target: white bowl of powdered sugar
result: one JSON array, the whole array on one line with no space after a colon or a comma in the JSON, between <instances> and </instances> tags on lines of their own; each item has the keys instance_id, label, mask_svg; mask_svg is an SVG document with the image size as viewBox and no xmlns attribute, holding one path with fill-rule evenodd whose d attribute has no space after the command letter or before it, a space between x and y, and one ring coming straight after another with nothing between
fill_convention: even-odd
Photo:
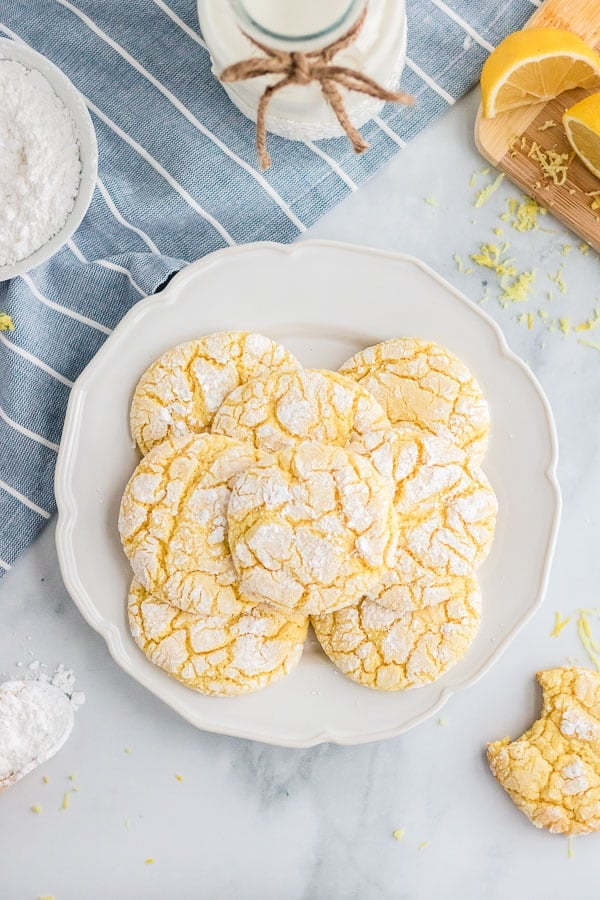
<instances>
[{"instance_id":1,"label":"white bowl of powdered sugar","mask_svg":"<svg viewBox=\"0 0 600 900\"><path fill-rule=\"evenodd\" d=\"M97 146L94 128L83 97L64 74L41 54L17 42L0 38L0 282L20 275L45 262L69 240L80 224L90 204L97 178Z\"/></svg>"}]
</instances>

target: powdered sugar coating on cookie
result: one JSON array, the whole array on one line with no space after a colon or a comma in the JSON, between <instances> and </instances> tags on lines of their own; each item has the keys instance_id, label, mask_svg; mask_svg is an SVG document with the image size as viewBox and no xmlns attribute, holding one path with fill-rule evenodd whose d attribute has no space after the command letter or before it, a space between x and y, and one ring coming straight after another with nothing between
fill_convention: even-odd
<instances>
[{"instance_id":1,"label":"powdered sugar coating on cookie","mask_svg":"<svg viewBox=\"0 0 600 900\"><path fill-rule=\"evenodd\" d=\"M600 673L583 668L566 666L539 672L537 678L543 690L543 707L540 717L524 734L514 741L507 738L488 744L488 759L491 771L519 809L523 811L536 826L559 834L574 835L600 831Z\"/></svg>"},{"instance_id":2,"label":"powdered sugar coating on cookie","mask_svg":"<svg viewBox=\"0 0 600 900\"><path fill-rule=\"evenodd\" d=\"M319 370L298 370L293 372L276 371L247 381L228 396L216 414L212 426L213 433L221 433L242 441L248 441L264 451L277 452L303 441L311 441L349 448L356 452L371 455L376 466L384 475L389 474L391 467L391 451L389 445L391 426L380 405L371 394L351 379L336 373Z\"/></svg>"},{"instance_id":3,"label":"powdered sugar coating on cookie","mask_svg":"<svg viewBox=\"0 0 600 900\"><path fill-rule=\"evenodd\" d=\"M204 616L185 612L153 597L135 580L130 589L128 608L130 628L135 641L151 662L190 688L209 695L232 696L256 691L286 676L299 663L307 633L308 620L291 620L281 613L265 605L241 608L230 614Z\"/></svg>"},{"instance_id":4,"label":"powdered sugar coating on cookie","mask_svg":"<svg viewBox=\"0 0 600 900\"><path fill-rule=\"evenodd\" d=\"M229 543L244 594L257 600L305 613L319 613L356 603L377 580L393 560L396 542L396 519L390 485L376 471L367 458L342 448L305 441L262 461L235 480L228 509Z\"/></svg>"},{"instance_id":5,"label":"powdered sugar coating on cookie","mask_svg":"<svg viewBox=\"0 0 600 900\"><path fill-rule=\"evenodd\" d=\"M205 614L228 614L237 610L240 600L236 572L229 550L227 535L227 509L233 479L255 464L260 454L252 447L221 435L202 434L174 438L154 448L138 465L124 492L119 519L119 528L123 545L137 579L152 594L185 610Z\"/></svg>"},{"instance_id":6,"label":"powdered sugar coating on cookie","mask_svg":"<svg viewBox=\"0 0 600 900\"><path fill-rule=\"evenodd\" d=\"M356 607L346 608L324 616L311 617L315 633L326 654L345 675L365 686L388 691L401 690L429 683L437 679L464 655L475 636L480 623L481 609L480 594L476 579L465 580L463 593L445 602L435 604L416 611L402 613L394 612L366 599Z\"/></svg>"},{"instance_id":7,"label":"powdered sugar coating on cookie","mask_svg":"<svg viewBox=\"0 0 600 900\"><path fill-rule=\"evenodd\" d=\"M249 378L276 370L280 371L298 368L299 364L293 355L281 345L260 334L241 332L220 332L185 343L167 351L145 372L137 386L131 406L130 423L132 435L143 454L169 437L202 432L208 429L216 412L228 394Z\"/></svg>"},{"instance_id":8,"label":"powdered sugar coating on cookie","mask_svg":"<svg viewBox=\"0 0 600 900\"><path fill-rule=\"evenodd\" d=\"M340 368L340 372L354 379L369 391L379 401L392 424L411 423L431 433L451 438L476 461L480 462L486 452L490 421L488 405L480 388L466 365L449 351L438 344L414 338L396 338L370 347L352 357Z\"/></svg>"}]
</instances>

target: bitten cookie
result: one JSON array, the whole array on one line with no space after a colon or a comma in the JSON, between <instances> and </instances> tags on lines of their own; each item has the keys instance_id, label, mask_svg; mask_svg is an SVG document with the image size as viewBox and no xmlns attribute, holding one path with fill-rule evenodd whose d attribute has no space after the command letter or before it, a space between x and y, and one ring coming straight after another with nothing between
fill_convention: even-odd
<instances>
[{"instance_id":1,"label":"bitten cookie","mask_svg":"<svg viewBox=\"0 0 600 900\"><path fill-rule=\"evenodd\" d=\"M227 395L249 378L265 374L273 370L295 369L300 366L293 355L282 346L259 334L240 332L221 332L182 344L167 351L144 373L136 388L131 406L130 421L131 433L143 454L169 437L202 432L209 428L215 413Z\"/></svg>"},{"instance_id":2,"label":"bitten cookie","mask_svg":"<svg viewBox=\"0 0 600 900\"><path fill-rule=\"evenodd\" d=\"M221 435L201 434L174 438L154 448L139 463L124 492L119 517L119 529L124 549L131 563L135 576L150 593L187 611L205 614L226 614L236 608L239 599L238 578L229 549L226 531L228 506L233 479L255 464L260 454L252 447Z\"/></svg>"},{"instance_id":3,"label":"bitten cookie","mask_svg":"<svg viewBox=\"0 0 600 900\"><path fill-rule=\"evenodd\" d=\"M364 387L379 401L392 424L412 423L426 431L452 439L476 461L481 461L486 451L490 422L488 405L480 388L469 370L462 361L440 345L414 338L396 338L370 347L352 357L340 368L340 372L354 379Z\"/></svg>"},{"instance_id":4,"label":"bitten cookie","mask_svg":"<svg viewBox=\"0 0 600 900\"><path fill-rule=\"evenodd\" d=\"M315 614L357 603L393 560L397 534L391 487L375 470L368 459L343 448L305 442L266 458L235 480L228 509L229 543L243 593L257 600L272 603L281 608Z\"/></svg>"},{"instance_id":5,"label":"bitten cookie","mask_svg":"<svg viewBox=\"0 0 600 900\"><path fill-rule=\"evenodd\" d=\"M247 441L264 451L275 452L291 447L303 440L344 447L359 453L370 455L378 470L389 476L391 464L391 426L380 405L371 394L352 380L336 373L317 370L298 370L293 372L277 371L247 381L228 396L216 414L212 426L213 433L222 433L241 441Z\"/></svg>"},{"instance_id":6,"label":"bitten cookie","mask_svg":"<svg viewBox=\"0 0 600 900\"><path fill-rule=\"evenodd\" d=\"M364 598L358 606L341 609L331 614L311 617L316 636L328 657L349 678L368 687L389 691L403 690L432 682L445 672L463 656L477 633L481 615L481 602L479 589L476 578L463 579L462 589L449 600L409 612L395 612Z\"/></svg>"},{"instance_id":7,"label":"bitten cookie","mask_svg":"<svg viewBox=\"0 0 600 900\"><path fill-rule=\"evenodd\" d=\"M257 691L285 677L300 662L309 620L291 620L281 613L265 605L243 608L239 606L233 613L214 616L203 616L185 612L153 597L134 579L129 595L128 613L131 632L138 646L152 663L188 687L206 694L220 696L233 696Z\"/></svg>"},{"instance_id":8,"label":"bitten cookie","mask_svg":"<svg viewBox=\"0 0 600 900\"><path fill-rule=\"evenodd\" d=\"M540 718L518 739L513 742L508 738L488 744L488 758L491 771L519 809L523 811L536 826L557 833L573 835L600 830L600 673L577 667L561 667L539 672L537 678L543 690L543 706Z\"/></svg>"}]
</instances>

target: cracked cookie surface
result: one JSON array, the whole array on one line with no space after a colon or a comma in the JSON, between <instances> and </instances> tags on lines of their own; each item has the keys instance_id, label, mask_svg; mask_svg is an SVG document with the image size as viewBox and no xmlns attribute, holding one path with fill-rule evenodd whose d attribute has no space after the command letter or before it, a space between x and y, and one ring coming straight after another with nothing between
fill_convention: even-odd
<instances>
[{"instance_id":1,"label":"cracked cookie surface","mask_svg":"<svg viewBox=\"0 0 600 900\"><path fill-rule=\"evenodd\" d=\"M141 378L135 390L130 413L130 425L132 436L143 454L169 437L202 432L208 429L216 412L228 394L248 379L272 371L298 368L299 364L293 355L281 345L259 334L240 332L220 332L191 341L170 349L151 365Z\"/></svg>"},{"instance_id":2,"label":"cracked cookie surface","mask_svg":"<svg viewBox=\"0 0 600 900\"><path fill-rule=\"evenodd\" d=\"M362 600L357 606L347 608L325 615L311 617L316 636L328 657L349 678L368 687L389 691L403 690L432 682L458 661L468 649L478 630L481 614L480 593L476 578L463 579L463 590L449 600L409 612L395 612L367 599Z\"/></svg>"},{"instance_id":3,"label":"cracked cookie surface","mask_svg":"<svg viewBox=\"0 0 600 900\"><path fill-rule=\"evenodd\" d=\"M451 438L476 461L481 461L486 451L490 422L488 405L478 384L464 363L440 345L415 338L396 338L370 347L353 356L340 368L340 372L354 379L363 386L379 401L392 424L412 423L428 432Z\"/></svg>"},{"instance_id":4,"label":"cracked cookie surface","mask_svg":"<svg viewBox=\"0 0 600 900\"><path fill-rule=\"evenodd\" d=\"M228 509L228 530L231 552L240 577L240 589L249 597L303 613L320 613L357 602L376 581L393 559L397 534L391 486L374 468L367 458L340 447L304 442L264 459L235 480Z\"/></svg>"},{"instance_id":5,"label":"cracked cookie surface","mask_svg":"<svg viewBox=\"0 0 600 900\"><path fill-rule=\"evenodd\" d=\"M300 662L309 620L291 620L283 614L264 604L214 616L204 616L185 612L150 595L143 586L134 580L129 593L128 614L131 632L137 645L152 663L188 687L206 694L220 696L233 696L257 691L285 677Z\"/></svg>"},{"instance_id":6,"label":"cracked cookie surface","mask_svg":"<svg viewBox=\"0 0 600 900\"><path fill-rule=\"evenodd\" d=\"M201 434L174 438L156 447L140 461L126 488L121 503L119 526L122 543L136 577L144 587L157 597L189 611L206 614L225 614L237 608L240 598L237 573L230 553L227 537L227 511L233 479L255 464L260 455L253 447L221 435Z\"/></svg>"},{"instance_id":7,"label":"cracked cookie surface","mask_svg":"<svg viewBox=\"0 0 600 900\"><path fill-rule=\"evenodd\" d=\"M398 542L394 563L382 576L380 582L367 592L367 597L392 610L405 611L432 604L436 596L444 602L463 590L464 578L469 578L489 553L493 540L497 511L497 499L485 475L456 444L444 438L427 434L410 425L395 428L393 473L396 487L394 503L398 518Z\"/></svg>"},{"instance_id":8,"label":"cracked cookie surface","mask_svg":"<svg viewBox=\"0 0 600 900\"><path fill-rule=\"evenodd\" d=\"M513 742L508 738L488 744L488 759L491 771L519 809L523 811L536 826L559 834L574 835L600 830L600 672L576 667L559 667L538 673L537 678L543 690L543 706L540 717L521 737Z\"/></svg>"},{"instance_id":9,"label":"cracked cookie surface","mask_svg":"<svg viewBox=\"0 0 600 900\"><path fill-rule=\"evenodd\" d=\"M248 441L264 451L275 452L291 447L304 440L345 447L356 452L369 455L377 469L383 474L389 474L391 463L391 451L389 443L392 434L391 426L380 405L370 393L351 379L336 373L319 370L299 370L292 372L275 371L247 381L228 396L216 414L212 426L213 433L221 433L243 441Z\"/></svg>"}]
</instances>

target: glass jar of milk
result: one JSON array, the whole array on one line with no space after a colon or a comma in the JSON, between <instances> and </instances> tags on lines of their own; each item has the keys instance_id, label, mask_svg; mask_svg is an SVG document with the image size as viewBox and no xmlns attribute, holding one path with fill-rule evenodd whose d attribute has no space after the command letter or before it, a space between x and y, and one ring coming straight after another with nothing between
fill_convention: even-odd
<instances>
[{"instance_id":1,"label":"glass jar of milk","mask_svg":"<svg viewBox=\"0 0 600 900\"><path fill-rule=\"evenodd\" d=\"M336 55L333 64L360 71L388 90L396 90L406 57L406 25L405 0L367 0L347 0L198 0L200 27L211 54L213 71L217 78L227 66L262 54L246 35L265 46L290 53L308 53L328 46L350 31L365 12L365 20L355 40ZM266 130L292 140L315 140L341 136L344 130L325 98L318 82L306 84L290 84L272 96L266 116ZM251 120L256 121L258 103L266 88L282 76L266 75L223 85L233 103ZM344 105L352 123L358 128L379 113L384 104L383 100L344 90Z\"/></svg>"}]
</instances>

